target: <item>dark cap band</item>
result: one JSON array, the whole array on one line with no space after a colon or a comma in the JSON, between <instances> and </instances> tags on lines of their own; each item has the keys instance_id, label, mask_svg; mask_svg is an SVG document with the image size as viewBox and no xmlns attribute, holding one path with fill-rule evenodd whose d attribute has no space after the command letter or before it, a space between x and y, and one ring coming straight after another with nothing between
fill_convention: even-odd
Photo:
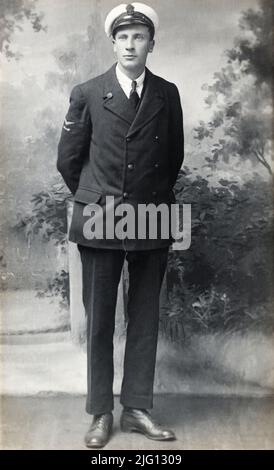
<instances>
[{"instance_id":1,"label":"dark cap band","mask_svg":"<svg viewBox=\"0 0 274 470\"><path fill-rule=\"evenodd\" d=\"M140 24L144 25L148 27L151 33L152 39L154 36L155 30L153 22L145 15L139 12L133 11L132 13L128 13L128 12L123 13L116 18L111 27L112 35L114 35L118 27L127 25L136 24Z\"/></svg>"}]
</instances>

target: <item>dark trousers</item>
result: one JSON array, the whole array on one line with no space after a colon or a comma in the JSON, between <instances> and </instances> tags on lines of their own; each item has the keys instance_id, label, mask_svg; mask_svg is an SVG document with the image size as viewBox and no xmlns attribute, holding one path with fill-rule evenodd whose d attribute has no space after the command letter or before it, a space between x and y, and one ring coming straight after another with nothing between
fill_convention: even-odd
<instances>
[{"instance_id":1,"label":"dark trousers","mask_svg":"<svg viewBox=\"0 0 274 470\"><path fill-rule=\"evenodd\" d=\"M78 245L81 256L83 275L83 301L87 317L87 392L86 411L91 414L98 414L110 411L114 408L113 393L114 365L113 360L113 338L115 326L115 313L118 287L125 256L128 262L129 284L127 312L128 318L124 362L123 379L121 388L120 401L122 405L137 408L153 408L153 389L158 335L159 315L159 296L162 282L167 263L168 248L140 251L131 251L104 249L96 249Z\"/></svg>"}]
</instances>

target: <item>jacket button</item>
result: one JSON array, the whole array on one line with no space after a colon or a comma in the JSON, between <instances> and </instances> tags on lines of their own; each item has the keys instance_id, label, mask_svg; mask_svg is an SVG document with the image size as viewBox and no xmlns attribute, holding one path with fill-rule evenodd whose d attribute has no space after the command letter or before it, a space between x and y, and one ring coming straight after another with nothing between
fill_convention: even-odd
<instances>
[{"instance_id":1,"label":"jacket button","mask_svg":"<svg viewBox=\"0 0 274 470\"><path fill-rule=\"evenodd\" d=\"M126 192L124 192L123 195L124 198L127 198L128 197L128 193Z\"/></svg>"},{"instance_id":2,"label":"jacket button","mask_svg":"<svg viewBox=\"0 0 274 470\"><path fill-rule=\"evenodd\" d=\"M159 168L159 164L157 163L156 162L154 166L157 170Z\"/></svg>"},{"instance_id":3,"label":"jacket button","mask_svg":"<svg viewBox=\"0 0 274 470\"><path fill-rule=\"evenodd\" d=\"M134 165L131 163L130 162L127 166L129 170L133 170L134 169Z\"/></svg>"},{"instance_id":4,"label":"jacket button","mask_svg":"<svg viewBox=\"0 0 274 470\"><path fill-rule=\"evenodd\" d=\"M129 137L127 137L126 140L128 142L130 142L131 138Z\"/></svg>"},{"instance_id":5,"label":"jacket button","mask_svg":"<svg viewBox=\"0 0 274 470\"><path fill-rule=\"evenodd\" d=\"M158 141L159 140L159 136L157 134L155 137L155 141Z\"/></svg>"},{"instance_id":6,"label":"jacket button","mask_svg":"<svg viewBox=\"0 0 274 470\"><path fill-rule=\"evenodd\" d=\"M152 193L153 196L156 196L157 194L156 190L155 192L154 190Z\"/></svg>"}]
</instances>

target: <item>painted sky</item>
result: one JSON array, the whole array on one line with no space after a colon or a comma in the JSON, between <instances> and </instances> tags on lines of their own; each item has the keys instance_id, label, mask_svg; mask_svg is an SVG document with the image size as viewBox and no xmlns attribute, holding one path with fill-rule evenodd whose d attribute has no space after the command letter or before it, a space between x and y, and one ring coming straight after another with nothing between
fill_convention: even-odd
<instances>
[{"instance_id":1,"label":"painted sky","mask_svg":"<svg viewBox=\"0 0 274 470\"><path fill-rule=\"evenodd\" d=\"M251 0L150 0L149 4L157 10L160 18L160 26L156 39L156 45L153 54L149 55L148 67L155 73L160 75L177 84L181 94L185 117L188 127L192 126L200 119L206 117L207 112L203 103L204 93L201 89L202 85L211 81L214 72L219 70L224 60L224 51L232 46L234 38L238 31L238 23L241 12L249 8L256 8L258 2ZM13 42L24 56L20 61L7 63L4 59L1 64L2 74L1 79L17 86L28 77L34 77L39 86L43 89L46 72L56 67L51 53L56 47L64 45L69 34L85 32L90 21L90 13L96 3L92 0L38 0L38 7L45 15L44 21L48 28L47 33L34 33L30 27L26 25L23 32L19 32L14 35ZM100 0L103 19L110 9L121 2L117 0ZM106 50L112 46L106 37L105 44Z\"/></svg>"}]
</instances>

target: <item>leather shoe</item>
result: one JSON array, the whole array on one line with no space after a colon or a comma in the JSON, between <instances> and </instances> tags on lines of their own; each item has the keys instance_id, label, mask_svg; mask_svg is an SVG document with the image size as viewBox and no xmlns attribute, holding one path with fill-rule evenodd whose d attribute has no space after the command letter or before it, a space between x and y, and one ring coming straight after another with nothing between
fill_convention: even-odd
<instances>
[{"instance_id":1,"label":"leather shoe","mask_svg":"<svg viewBox=\"0 0 274 470\"><path fill-rule=\"evenodd\" d=\"M121 415L120 422L121 430L125 432L129 432L133 431L138 432L144 434L147 438L155 440L176 440L176 437L173 431L166 429L162 429L160 424L153 418L151 416L147 410L142 409L128 408L124 408Z\"/></svg>"},{"instance_id":2,"label":"leather shoe","mask_svg":"<svg viewBox=\"0 0 274 470\"><path fill-rule=\"evenodd\" d=\"M102 414L94 415L92 423L88 431L85 436L85 445L90 448L97 448L105 446L109 440L112 431L113 421L113 416L111 412Z\"/></svg>"}]
</instances>

